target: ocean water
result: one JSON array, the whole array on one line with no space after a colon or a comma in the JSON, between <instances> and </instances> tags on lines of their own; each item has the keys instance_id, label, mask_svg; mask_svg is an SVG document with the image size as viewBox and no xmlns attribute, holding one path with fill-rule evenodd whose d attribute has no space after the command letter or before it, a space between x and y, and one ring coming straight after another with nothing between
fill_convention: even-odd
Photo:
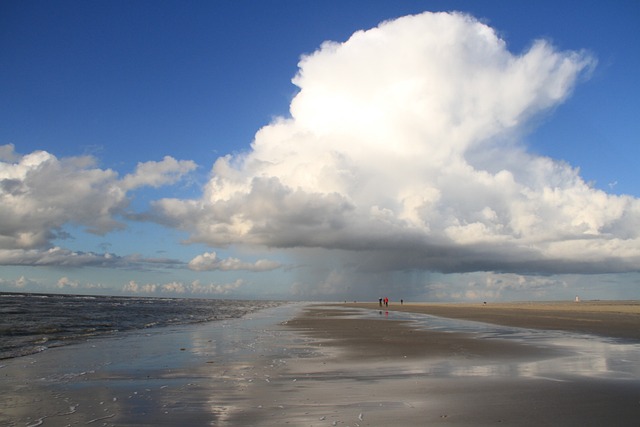
<instances>
[{"instance_id":1,"label":"ocean water","mask_svg":"<svg viewBox=\"0 0 640 427\"><path fill-rule=\"evenodd\" d=\"M274 307L283 303L275 301L161 298L151 298L108 296L91 296L48 294L0 293L0 359L12 358L40 352L50 348L85 341L97 336L112 335L127 331L238 318L261 309Z\"/></svg>"}]
</instances>

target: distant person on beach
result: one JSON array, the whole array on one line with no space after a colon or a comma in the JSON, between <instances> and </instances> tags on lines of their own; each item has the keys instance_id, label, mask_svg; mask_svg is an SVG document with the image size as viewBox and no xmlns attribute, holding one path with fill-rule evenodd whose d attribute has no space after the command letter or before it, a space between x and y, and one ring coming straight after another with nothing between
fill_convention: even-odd
<instances>
[{"instance_id":1,"label":"distant person on beach","mask_svg":"<svg viewBox=\"0 0 640 427\"><path fill-rule=\"evenodd\" d=\"M382 305L383 299L381 298L379 298L379 306L382 307Z\"/></svg>"},{"instance_id":2,"label":"distant person on beach","mask_svg":"<svg viewBox=\"0 0 640 427\"><path fill-rule=\"evenodd\" d=\"M403 305L403 299L401 299L401 305Z\"/></svg>"},{"instance_id":3,"label":"distant person on beach","mask_svg":"<svg viewBox=\"0 0 640 427\"><path fill-rule=\"evenodd\" d=\"M390 298L386 297L384 299L384 303L386 307L388 307L389 299Z\"/></svg>"}]
</instances>

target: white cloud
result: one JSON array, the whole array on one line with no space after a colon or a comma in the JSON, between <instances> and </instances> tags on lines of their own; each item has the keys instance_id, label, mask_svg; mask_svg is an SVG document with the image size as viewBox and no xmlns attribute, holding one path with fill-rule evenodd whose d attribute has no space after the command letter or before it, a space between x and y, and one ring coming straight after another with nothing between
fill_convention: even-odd
<instances>
[{"instance_id":1,"label":"white cloud","mask_svg":"<svg viewBox=\"0 0 640 427\"><path fill-rule=\"evenodd\" d=\"M89 283L81 283L65 276L58 279L55 287L59 290L68 290L74 292L80 290L85 291L92 290L90 291L103 290L110 290L101 284Z\"/></svg>"},{"instance_id":2,"label":"white cloud","mask_svg":"<svg viewBox=\"0 0 640 427\"><path fill-rule=\"evenodd\" d=\"M185 283L177 281L161 284L148 283L142 285L132 280L122 288L123 292L129 294L139 294L154 295L169 294L181 296L220 296L227 295L238 289L245 284L243 280L239 279L233 282L224 284L202 284L197 280L190 283Z\"/></svg>"},{"instance_id":3,"label":"white cloud","mask_svg":"<svg viewBox=\"0 0 640 427\"><path fill-rule=\"evenodd\" d=\"M23 156L16 153L12 144L0 148L0 249L46 249L54 238L63 235L62 227L67 224L83 226L88 232L101 235L125 227L117 216L123 215L129 203L127 192L144 185L156 186L173 183L196 167L191 161L178 161L167 156L160 162L148 162L139 164L134 174L125 176L121 181L114 170L96 168L95 159L89 156L64 158L60 159L45 151L37 151Z\"/></svg>"},{"instance_id":4,"label":"white cloud","mask_svg":"<svg viewBox=\"0 0 640 427\"><path fill-rule=\"evenodd\" d=\"M5 145L0 145L0 161L3 162L15 162L19 161L20 157L15 152L15 148L13 144L9 144Z\"/></svg>"},{"instance_id":5,"label":"white cloud","mask_svg":"<svg viewBox=\"0 0 640 427\"><path fill-rule=\"evenodd\" d=\"M39 249L0 249L0 265L44 266L58 265L75 267L82 266L102 266L104 267L121 265L125 263L124 259L110 254L99 254L88 252L77 252L58 247L43 250Z\"/></svg>"},{"instance_id":6,"label":"white cloud","mask_svg":"<svg viewBox=\"0 0 640 427\"><path fill-rule=\"evenodd\" d=\"M126 293L135 294L143 293L144 294L151 294L156 292L158 285L154 284L149 284L139 285L136 281L131 281L123 287L122 291Z\"/></svg>"},{"instance_id":7,"label":"white cloud","mask_svg":"<svg viewBox=\"0 0 640 427\"><path fill-rule=\"evenodd\" d=\"M240 270L244 270L256 272L261 272L274 270L282 266L278 263L277 262L264 259L259 260L254 263L244 262L237 258L229 258L223 259L219 258L215 252L210 253L206 252L193 258L188 265L190 269L197 271L208 271L219 270L223 271Z\"/></svg>"},{"instance_id":8,"label":"white cloud","mask_svg":"<svg viewBox=\"0 0 640 427\"><path fill-rule=\"evenodd\" d=\"M123 226L114 219L114 215L124 209L127 203L124 192L117 186L117 174L111 170L102 170L94 167L94 160L89 157L76 157L59 160L53 155L43 151L38 151L21 157L16 163L0 162L0 248L32 248L46 246L65 223L82 224L92 232L103 233Z\"/></svg>"},{"instance_id":9,"label":"white cloud","mask_svg":"<svg viewBox=\"0 0 640 427\"><path fill-rule=\"evenodd\" d=\"M56 246L48 249L0 249L0 265L31 266L53 266L76 267L86 267L84 266L115 268L119 267L136 268L145 268L150 266L165 267L184 267L184 262L178 260L162 258L146 258L138 255L118 256L111 253L101 253L73 251Z\"/></svg>"},{"instance_id":10,"label":"white cloud","mask_svg":"<svg viewBox=\"0 0 640 427\"><path fill-rule=\"evenodd\" d=\"M79 287L79 283L70 279L67 277L61 277L57 282L56 287L59 289L70 288L75 289Z\"/></svg>"},{"instance_id":11,"label":"white cloud","mask_svg":"<svg viewBox=\"0 0 640 427\"><path fill-rule=\"evenodd\" d=\"M192 282L191 287L191 292L196 294L219 295L227 295L238 289L243 286L245 282L241 279L238 279L233 282L222 284L217 284L211 283L206 285L202 285L199 281Z\"/></svg>"},{"instance_id":12,"label":"white cloud","mask_svg":"<svg viewBox=\"0 0 640 427\"><path fill-rule=\"evenodd\" d=\"M0 278L0 289L4 291L15 292L39 292L43 293L56 292L70 292L74 293L85 292L103 292L107 293L112 290L99 283L81 282L64 276L53 282L46 280L29 278L24 275L12 280Z\"/></svg>"},{"instance_id":13,"label":"white cloud","mask_svg":"<svg viewBox=\"0 0 640 427\"><path fill-rule=\"evenodd\" d=\"M126 190L134 189L143 186L159 187L165 185L172 184L180 180L183 176L196 168L195 162L191 161L179 161L169 156L165 156L161 162L150 161L142 163L138 163L135 173L126 175L122 180L121 187Z\"/></svg>"},{"instance_id":14,"label":"white cloud","mask_svg":"<svg viewBox=\"0 0 640 427\"><path fill-rule=\"evenodd\" d=\"M25 276L21 276L14 280L0 278L0 288L11 291L28 291L32 289L37 288L41 286L41 282L31 279L25 277Z\"/></svg>"},{"instance_id":15,"label":"white cloud","mask_svg":"<svg viewBox=\"0 0 640 427\"><path fill-rule=\"evenodd\" d=\"M369 271L420 269L448 272L481 271L568 272L636 271L640 262L640 200L627 196L614 196L592 188L579 176L579 170L559 161L527 153L517 137L526 130L529 118L557 106L570 95L577 81L592 70L596 60L586 52L558 51L546 41L536 41L528 51L513 55L491 27L463 14L427 13L386 22L373 29L356 33L344 43L327 42L313 54L302 57L294 82L300 89L290 105L291 118L278 118L257 132L249 153L218 158L201 200L163 199L154 205L159 222L189 231L191 242L202 242L215 247L233 244L288 248L342 249L348 252L343 262ZM205 258L193 263L206 266Z\"/></svg>"}]
</instances>

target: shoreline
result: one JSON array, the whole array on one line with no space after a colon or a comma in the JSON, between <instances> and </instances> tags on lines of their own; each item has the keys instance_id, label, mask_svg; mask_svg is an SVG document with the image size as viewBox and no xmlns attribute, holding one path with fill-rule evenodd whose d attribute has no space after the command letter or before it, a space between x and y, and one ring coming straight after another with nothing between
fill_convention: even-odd
<instances>
[{"instance_id":1,"label":"shoreline","mask_svg":"<svg viewBox=\"0 0 640 427\"><path fill-rule=\"evenodd\" d=\"M523 332L519 339L504 339L451 329L431 330L389 306L389 316L340 304L314 304L308 303L266 309L241 319L177 327L55 348L35 355L0 361L0 425L58 427L74 425L130 426L179 426L183 425L250 426L416 426L450 424L458 426L501 425L631 426L640 416L640 343L617 344L595 337L586 338L574 333L551 334Z\"/></svg>"},{"instance_id":2,"label":"shoreline","mask_svg":"<svg viewBox=\"0 0 640 427\"><path fill-rule=\"evenodd\" d=\"M0 361L0 425L58 427L73 425L134 426L232 425L226 421L241 402L246 402L246 387L278 368L271 365L273 357L294 357L305 352L304 347L297 350L291 342L292 334L286 334L277 325L293 316L301 306L290 304L258 311L243 317L210 322L127 332L113 337L98 337L85 342L52 348L39 353Z\"/></svg>"}]
</instances>

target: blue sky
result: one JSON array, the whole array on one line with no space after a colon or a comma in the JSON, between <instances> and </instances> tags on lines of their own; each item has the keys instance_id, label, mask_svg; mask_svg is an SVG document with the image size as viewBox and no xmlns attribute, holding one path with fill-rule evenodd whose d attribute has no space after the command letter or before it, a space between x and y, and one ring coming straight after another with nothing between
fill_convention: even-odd
<instances>
[{"instance_id":1,"label":"blue sky","mask_svg":"<svg viewBox=\"0 0 640 427\"><path fill-rule=\"evenodd\" d=\"M15 291L311 299L375 299L384 294L396 299L481 300L588 298L639 298L640 190L636 170L639 128L640 8L637 2L510 2L366 1L56 2L9 2L0 4L0 182L0 290ZM428 14L412 20L401 17L441 11L464 14Z\"/></svg>"}]
</instances>

